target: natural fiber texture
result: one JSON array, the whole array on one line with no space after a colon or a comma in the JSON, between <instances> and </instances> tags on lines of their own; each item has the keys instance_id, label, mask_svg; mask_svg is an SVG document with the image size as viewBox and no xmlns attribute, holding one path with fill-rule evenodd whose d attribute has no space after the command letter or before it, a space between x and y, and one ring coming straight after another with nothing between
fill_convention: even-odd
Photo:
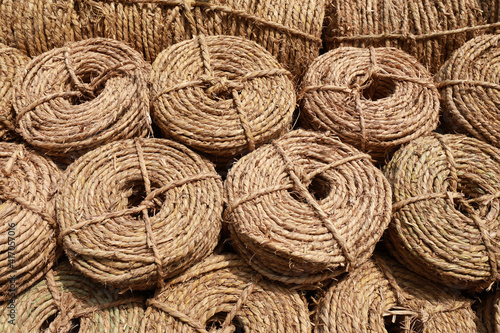
<instances>
[{"instance_id":1,"label":"natural fiber texture","mask_svg":"<svg viewBox=\"0 0 500 333\"><path fill-rule=\"evenodd\" d=\"M263 279L237 256L233 254L213 255L170 282L166 287L157 291L155 297L147 301L148 306L141 328L140 332L213 333L233 333L238 326L245 332L260 333L269 332L284 333L295 332L293 333L311 332L311 326L306 302L296 290L291 290L277 283L272 283Z\"/></svg>"},{"instance_id":2,"label":"natural fiber texture","mask_svg":"<svg viewBox=\"0 0 500 333\"><path fill-rule=\"evenodd\" d=\"M19 50L12 48L0 43L0 140L5 141L10 140L15 137L14 130L13 112L11 100L12 98L12 87L15 77L29 60L29 58Z\"/></svg>"},{"instance_id":3,"label":"natural fiber texture","mask_svg":"<svg viewBox=\"0 0 500 333\"><path fill-rule=\"evenodd\" d=\"M288 283L309 284L324 280L356 267L370 257L377 242L390 221L391 189L383 175L370 161L370 156L362 153L352 147L324 134L299 130L290 133L244 157L235 164L228 174L225 184L228 206L225 215L231 235L231 242L249 264L262 274L272 279Z\"/></svg>"},{"instance_id":4,"label":"natural fiber texture","mask_svg":"<svg viewBox=\"0 0 500 333\"><path fill-rule=\"evenodd\" d=\"M69 44L65 47L52 50L37 57L27 64L23 74L16 79L14 102L16 114L17 129L26 141L38 149L52 156L75 158L110 141L135 137L144 137L151 133L151 122L149 114L149 91L147 83L150 67L144 60L141 55L123 43L108 39L92 39Z\"/></svg>"},{"instance_id":5,"label":"natural fiber texture","mask_svg":"<svg viewBox=\"0 0 500 333\"><path fill-rule=\"evenodd\" d=\"M480 5L481 4L483 11L483 16L489 23L493 23L500 22L500 0L479 0Z\"/></svg>"},{"instance_id":6,"label":"natural fiber texture","mask_svg":"<svg viewBox=\"0 0 500 333\"><path fill-rule=\"evenodd\" d=\"M80 40L88 38L101 37L111 38L127 42L144 55L147 61L153 61L160 52L170 46L199 34L210 35L227 35L240 36L254 41L261 45L298 77L304 72L310 62L318 56L321 45L321 32L325 7L325 0L262 0L257 2L236 0L191 1L185 0L77 0L70 1L60 0L4 0L0 5L0 42L19 48L29 55L34 56L60 46L66 41Z\"/></svg>"},{"instance_id":7,"label":"natural fiber texture","mask_svg":"<svg viewBox=\"0 0 500 333\"><path fill-rule=\"evenodd\" d=\"M496 290L489 293L484 297L481 300L478 306L478 311L477 309L478 316L484 326L483 330L486 333L500 333L500 290Z\"/></svg>"},{"instance_id":8,"label":"natural fiber texture","mask_svg":"<svg viewBox=\"0 0 500 333\"><path fill-rule=\"evenodd\" d=\"M360 47L373 46L395 46L414 56L428 68L432 73L436 72L453 51L482 31L478 28L469 28L484 24L481 14L481 8L477 0L458 0L454 1L444 0L427 1L393 0L329 0L325 22L324 37L328 50L340 46L356 46Z\"/></svg>"},{"instance_id":9,"label":"natural fiber texture","mask_svg":"<svg viewBox=\"0 0 500 333\"><path fill-rule=\"evenodd\" d=\"M339 136L342 141L368 153L377 160L382 161L401 145L435 129L439 119L439 94L432 81L430 73L411 56L395 48L364 48L342 47L324 54L315 60L303 79L303 98L301 104L301 114L304 126L318 130L330 131Z\"/></svg>"},{"instance_id":10,"label":"natural fiber texture","mask_svg":"<svg viewBox=\"0 0 500 333\"><path fill-rule=\"evenodd\" d=\"M193 148L212 155L230 158L256 147L278 136L291 127L292 117L295 106L295 97L293 85L287 76L289 72L283 69L273 56L257 44L239 37L223 36L206 37L198 36L190 40L175 45L161 53L154 63L151 78L153 84L152 95L155 99L153 105L153 118L164 134Z\"/></svg>"},{"instance_id":11,"label":"natural fiber texture","mask_svg":"<svg viewBox=\"0 0 500 333\"><path fill-rule=\"evenodd\" d=\"M15 293L20 293L38 280L50 269L60 252L56 243L56 229L54 206L52 198L56 189L61 173L54 163L19 144L1 142L0 147L0 302L8 299ZM11 277L14 276L15 287L13 289Z\"/></svg>"},{"instance_id":12,"label":"natural fiber texture","mask_svg":"<svg viewBox=\"0 0 500 333\"><path fill-rule=\"evenodd\" d=\"M468 42L459 49L453 55L444 65L435 77L436 84L441 87L442 103L444 111L443 117L445 126L451 130L470 134L476 138L500 147L500 86L499 82L500 64L500 35L483 35Z\"/></svg>"},{"instance_id":13,"label":"natural fiber texture","mask_svg":"<svg viewBox=\"0 0 500 333\"><path fill-rule=\"evenodd\" d=\"M417 139L396 152L386 168L386 175L394 188L393 221L389 227L386 242L393 255L413 271L456 288L479 289L490 286L494 281L499 281L498 266L500 259L500 235L496 232L500 223L500 150L478 140L460 135L440 135L436 134Z\"/></svg>"},{"instance_id":14,"label":"natural fiber texture","mask_svg":"<svg viewBox=\"0 0 500 333\"><path fill-rule=\"evenodd\" d=\"M372 259L345 277L340 282L332 284L325 297L320 301L316 318L315 332L334 332L339 333L362 332L441 333L461 332L466 333L476 333L475 315L471 308L472 301L461 296L458 292L434 283L406 269L391 259L375 255Z\"/></svg>"},{"instance_id":15,"label":"natural fiber texture","mask_svg":"<svg viewBox=\"0 0 500 333\"><path fill-rule=\"evenodd\" d=\"M3 304L0 308L0 331L5 332L28 333L39 332L56 333L83 332L87 333L110 332L138 332L140 322L144 314L144 300L139 297L133 297L127 294L119 295L118 291L111 291L94 283L80 274L71 267L69 263L65 262L59 265L53 270L49 271L44 279L18 297L15 303L15 324L10 323L8 302Z\"/></svg>"},{"instance_id":16,"label":"natural fiber texture","mask_svg":"<svg viewBox=\"0 0 500 333\"><path fill-rule=\"evenodd\" d=\"M213 165L178 143L162 139L137 139L120 141L105 145L83 156L68 167L57 201L57 211L64 248L72 264L88 277L107 285L135 289L147 289L163 284L163 279L176 275L210 253L217 244L221 227L222 213L222 182Z\"/></svg>"}]
</instances>

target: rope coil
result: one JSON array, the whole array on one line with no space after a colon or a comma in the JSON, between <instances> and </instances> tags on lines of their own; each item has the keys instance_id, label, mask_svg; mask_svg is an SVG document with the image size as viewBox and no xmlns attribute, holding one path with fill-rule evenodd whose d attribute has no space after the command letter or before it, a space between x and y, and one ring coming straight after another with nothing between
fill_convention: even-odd
<instances>
[{"instance_id":1,"label":"rope coil","mask_svg":"<svg viewBox=\"0 0 500 333\"><path fill-rule=\"evenodd\" d=\"M391 190L381 172L370 161L370 156L359 152L354 148L326 135L299 130L294 131L242 158L231 168L225 183L228 206L225 212L225 220L231 234L231 243L251 266L266 277L283 282L304 285L316 283L353 269L370 256L376 243L389 223L391 211L390 206Z\"/></svg>"},{"instance_id":2,"label":"rope coil","mask_svg":"<svg viewBox=\"0 0 500 333\"><path fill-rule=\"evenodd\" d=\"M222 201L222 183L212 164L181 145L165 139L139 139L113 142L88 153L74 163L66 170L65 179L57 201L57 207L61 241L72 264L84 274L103 284L134 289L146 289L156 286L162 286L165 279L179 273L211 252L217 244L221 227Z\"/></svg>"}]
</instances>

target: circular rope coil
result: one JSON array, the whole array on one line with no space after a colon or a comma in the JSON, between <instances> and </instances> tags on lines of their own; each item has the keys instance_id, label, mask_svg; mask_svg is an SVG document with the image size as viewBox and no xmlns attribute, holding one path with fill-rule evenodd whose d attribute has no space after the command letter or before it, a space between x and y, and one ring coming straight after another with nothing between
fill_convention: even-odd
<instances>
[{"instance_id":1,"label":"circular rope coil","mask_svg":"<svg viewBox=\"0 0 500 333\"><path fill-rule=\"evenodd\" d=\"M384 1L376 0L333 0L328 3L325 16L323 39L325 40L327 50L331 50L340 46L372 47L386 47L391 46L403 50L416 58L432 73L436 73L452 52L469 40L491 27L483 20L481 7L477 0L461 0L453 2L445 0L436 0L428 3L415 1L397 0Z\"/></svg>"},{"instance_id":2,"label":"circular rope coil","mask_svg":"<svg viewBox=\"0 0 500 333\"><path fill-rule=\"evenodd\" d=\"M445 126L453 131L470 134L476 138L500 148L500 42L500 35L484 35L471 40L454 53L452 57L445 63L435 78L437 85L441 87L442 104L444 109L443 118Z\"/></svg>"},{"instance_id":3,"label":"circular rope coil","mask_svg":"<svg viewBox=\"0 0 500 333\"><path fill-rule=\"evenodd\" d=\"M1 142L0 147L0 269L0 301L4 301L21 292L33 284L39 279L50 269L60 253L57 243L54 204L52 198L56 190L62 172L54 163L19 144Z\"/></svg>"},{"instance_id":4,"label":"circular rope coil","mask_svg":"<svg viewBox=\"0 0 500 333\"><path fill-rule=\"evenodd\" d=\"M64 248L72 264L85 275L105 285L135 289L149 289L162 284L164 279L176 275L194 263L210 254L218 242L222 220L222 182L213 165L178 143L162 139L136 139L110 143L86 154L68 167L56 202L60 234Z\"/></svg>"},{"instance_id":5,"label":"circular rope coil","mask_svg":"<svg viewBox=\"0 0 500 333\"><path fill-rule=\"evenodd\" d=\"M458 135L433 135L419 138L397 151L386 167L386 176L392 184L394 197L393 212L393 220L388 229L386 240L387 246L398 260L412 270L429 278L460 289L482 289L499 280L498 265L500 258L500 235L496 231L500 226L500 150L476 139Z\"/></svg>"},{"instance_id":6,"label":"circular rope coil","mask_svg":"<svg viewBox=\"0 0 500 333\"><path fill-rule=\"evenodd\" d=\"M47 273L45 278L15 299L15 303L6 302L0 306L0 331L5 332L65 332L87 332L91 333L106 332L137 332L141 320L144 314L144 298L134 297L127 294L121 295L116 291L111 291L93 282L80 274L65 261Z\"/></svg>"},{"instance_id":7,"label":"circular rope coil","mask_svg":"<svg viewBox=\"0 0 500 333\"><path fill-rule=\"evenodd\" d=\"M30 59L25 54L18 50L0 43L0 140L4 141L13 139L15 127L14 125L12 103L11 101L12 97L12 88L15 77Z\"/></svg>"},{"instance_id":8,"label":"circular rope coil","mask_svg":"<svg viewBox=\"0 0 500 333\"><path fill-rule=\"evenodd\" d=\"M292 290L281 285L263 279L235 254L212 255L204 261L194 266L178 277L170 281L166 287L157 291L155 297L147 301L148 306L139 332L163 332L230 333L242 331L247 332L277 332L282 333L289 332L306 333L311 332L311 326L307 304L303 296L296 290Z\"/></svg>"},{"instance_id":9,"label":"circular rope coil","mask_svg":"<svg viewBox=\"0 0 500 333\"><path fill-rule=\"evenodd\" d=\"M294 284L307 285L328 279L359 265L371 256L375 246L389 223L391 212L391 189L383 174L370 161L370 156L362 153L352 147L324 134L298 130L292 132L244 157L236 163L229 172L225 183L228 205L225 216L231 236L231 243L248 263L261 274L271 279Z\"/></svg>"},{"instance_id":10,"label":"circular rope coil","mask_svg":"<svg viewBox=\"0 0 500 333\"><path fill-rule=\"evenodd\" d=\"M332 333L365 332L420 332L424 333L447 332L465 332L472 333L477 332L474 313L471 308L472 300L462 297L457 291L432 282L406 269L391 259L376 255L338 283L333 283L319 303L315 323L317 333L328 332Z\"/></svg>"},{"instance_id":11,"label":"circular rope coil","mask_svg":"<svg viewBox=\"0 0 500 333\"><path fill-rule=\"evenodd\" d=\"M482 325L484 325L484 329L479 332L492 333L500 333L500 290L496 290L486 294L484 297L481 297L481 302L477 304L479 304L477 311L478 316Z\"/></svg>"},{"instance_id":12,"label":"circular rope coil","mask_svg":"<svg viewBox=\"0 0 500 333\"><path fill-rule=\"evenodd\" d=\"M199 151L215 156L231 158L250 150L281 135L291 127L292 117L295 106L295 96L293 84L288 77L288 71L284 70L274 57L258 44L239 37L223 36L206 37L198 36L191 40L179 43L161 53L154 62L151 77L153 84L153 118L164 134Z\"/></svg>"},{"instance_id":13,"label":"circular rope coil","mask_svg":"<svg viewBox=\"0 0 500 333\"><path fill-rule=\"evenodd\" d=\"M400 50L393 48L364 48L341 47L318 57L311 65L303 80L303 98L301 102L301 114L304 118L303 122L305 127L333 132L344 142L348 143L368 153L377 160L382 161L399 146L435 129L439 119L439 95L430 74L415 58Z\"/></svg>"},{"instance_id":14,"label":"circular rope coil","mask_svg":"<svg viewBox=\"0 0 500 333\"><path fill-rule=\"evenodd\" d=\"M151 133L151 122L149 114L149 92L147 83L150 67L138 52L120 42L107 39L92 39L68 44L64 47L51 50L31 60L26 66L24 71L15 82L14 99L13 103L16 113L17 130L27 142L48 155L75 158L110 141L135 137L144 137Z\"/></svg>"}]
</instances>

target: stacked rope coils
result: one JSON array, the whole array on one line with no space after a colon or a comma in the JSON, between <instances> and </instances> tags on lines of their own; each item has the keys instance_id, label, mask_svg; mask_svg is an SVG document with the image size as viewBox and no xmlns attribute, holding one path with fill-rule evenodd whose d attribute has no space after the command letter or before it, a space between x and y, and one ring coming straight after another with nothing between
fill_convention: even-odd
<instances>
[{"instance_id":1,"label":"stacked rope coils","mask_svg":"<svg viewBox=\"0 0 500 333\"><path fill-rule=\"evenodd\" d=\"M15 77L22 69L29 59L25 54L18 50L7 46L3 44L0 44L0 140L5 141L10 140L15 137L14 130L13 112L12 105L12 88Z\"/></svg>"},{"instance_id":2,"label":"stacked rope coils","mask_svg":"<svg viewBox=\"0 0 500 333\"><path fill-rule=\"evenodd\" d=\"M54 203L52 199L61 176L61 172L54 163L19 144L1 142L0 147L0 270L0 301L6 300L23 291L37 281L50 269L60 253L57 243Z\"/></svg>"},{"instance_id":3,"label":"stacked rope coils","mask_svg":"<svg viewBox=\"0 0 500 333\"><path fill-rule=\"evenodd\" d=\"M33 59L27 64L23 73L17 79L15 85L14 107L16 112L16 126L18 131L29 144L51 156L73 159L110 141L135 137L144 137L151 133L151 122L149 114L149 91L147 81L150 68L139 53L123 43L107 39L91 39L70 44L64 47L51 50Z\"/></svg>"},{"instance_id":4,"label":"stacked rope coils","mask_svg":"<svg viewBox=\"0 0 500 333\"><path fill-rule=\"evenodd\" d=\"M319 303L316 316L315 332L320 333L381 332L411 332L434 333L462 332L473 333L478 332L475 321L475 315L471 308L472 301L461 296L454 290L432 282L406 269L388 257L375 256L371 259L337 283L333 283Z\"/></svg>"},{"instance_id":5,"label":"stacked rope coils","mask_svg":"<svg viewBox=\"0 0 500 333\"><path fill-rule=\"evenodd\" d=\"M444 111L443 116L444 123L450 130L470 134L476 138L487 142L500 148L500 86L499 82L500 66L500 35L484 35L471 40L454 53L452 57L445 63L435 78L436 84L440 87Z\"/></svg>"},{"instance_id":6,"label":"stacked rope coils","mask_svg":"<svg viewBox=\"0 0 500 333\"><path fill-rule=\"evenodd\" d=\"M477 0L461 0L452 2L445 0L436 0L429 3L418 1L394 0L389 1L371 0L333 0L328 4L323 38L326 43L327 51L340 46L372 47L391 46L396 47L405 51L417 58L431 73L436 73L440 67L451 54L468 40L492 27L482 19L481 8Z\"/></svg>"},{"instance_id":7,"label":"stacked rope coils","mask_svg":"<svg viewBox=\"0 0 500 333\"><path fill-rule=\"evenodd\" d=\"M229 172L225 183L228 205L224 216L231 234L231 243L248 263L260 273L271 279L293 284L308 285L336 276L361 264L370 257L376 244L389 223L391 212L391 189L383 174L370 161L370 156L325 134L296 130L240 159Z\"/></svg>"},{"instance_id":8,"label":"stacked rope coils","mask_svg":"<svg viewBox=\"0 0 500 333\"><path fill-rule=\"evenodd\" d=\"M54 269L49 271L37 284L27 290L16 299L14 320L9 315L9 302L3 304L0 308L0 331L21 333L28 332L73 332L78 322L78 332L96 333L101 332L137 332L144 313L144 299L126 294L120 295L118 291L111 291L91 281L74 270L69 263L63 262Z\"/></svg>"},{"instance_id":9,"label":"stacked rope coils","mask_svg":"<svg viewBox=\"0 0 500 333\"><path fill-rule=\"evenodd\" d=\"M439 119L439 95L429 72L411 56L400 50L393 48L366 48L340 47L317 58L311 65L303 80L301 108L302 123L306 127L317 130L330 131L342 140L369 154L378 161L382 161L401 145L435 129Z\"/></svg>"},{"instance_id":10,"label":"stacked rope coils","mask_svg":"<svg viewBox=\"0 0 500 333\"><path fill-rule=\"evenodd\" d=\"M222 217L222 182L212 164L178 143L163 139L137 139L120 141L105 145L83 156L68 167L57 200L57 211L62 243L71 263L85 275L105 285L135 289L149 289L162 284L164 279L179 273L210 253L218 242Z\"/></svg>"},{"instance_id":11,"label":"stacked rope coils","mask_svg":"<svg viewBox=\"0 0 500 333\"><path fill-rule=\"evenodd\" d=\"M429 278L456 288L477 290L489 287L494 281L500 281L498 266L500 259L500 236L497 232L500 220L500 150L481 141L460 135L443 135L435 134L417 139L396 152L386 168L386 175L393 187L393 220L387 231L386 243L393 255L410 269Z\"/></svg>"},{"instance_id":12,"label":"stacked rope coils","mask_svg":"<svg viewBox=\"0 0 500 333\"><path fill-rule=\"evenodd\" d=\"M151 77L153 84L152 93L153 99L153 119L165 135L211 156L228 159L235 157L277 137L286 131L291 125L293 112L295 108L295 96L293 84L288 77L289 72L282 68L273 56L256 43L238 37L224 36L205 37L201 35L187 41L179 43L161 53L154 62Z\"/></svg>"},{"instance_id":13,"label":"stacked rope coils","mask_svg":"<svg viewBox=\"0 0 500 333\"><path fill-rule=\"evenodd\" d=\"M235 254L225 254L211 256L171 281L163 289L157 290L155 297L147 301L148 306L139 332L143 333L148 332L216 333L245 332L265 333L269 332L284 333L292 332L301 333L311 332L311 325L306 301L298 291L289 289L278 283L273 283L262 278Z\"/></svg>"}]
</instances>

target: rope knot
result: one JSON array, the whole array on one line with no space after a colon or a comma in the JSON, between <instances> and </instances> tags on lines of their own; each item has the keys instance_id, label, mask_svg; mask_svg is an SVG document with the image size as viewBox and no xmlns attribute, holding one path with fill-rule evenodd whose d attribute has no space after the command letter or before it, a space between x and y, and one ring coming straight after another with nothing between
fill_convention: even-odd
<instances>
[{"instance_id":1,"label":"rope knot","mask_svg":"<svg viewBox=\"0 0 500 333\"><path fill-rule=\"evenodd\" d=\"M217 77L204 75L200 78L205 85L210 86L206 90L207 93L213 95L218 95L236 89L241 88L241 84L231 80L224 76L222 77Z\"/></svg>"}]
</instances>

